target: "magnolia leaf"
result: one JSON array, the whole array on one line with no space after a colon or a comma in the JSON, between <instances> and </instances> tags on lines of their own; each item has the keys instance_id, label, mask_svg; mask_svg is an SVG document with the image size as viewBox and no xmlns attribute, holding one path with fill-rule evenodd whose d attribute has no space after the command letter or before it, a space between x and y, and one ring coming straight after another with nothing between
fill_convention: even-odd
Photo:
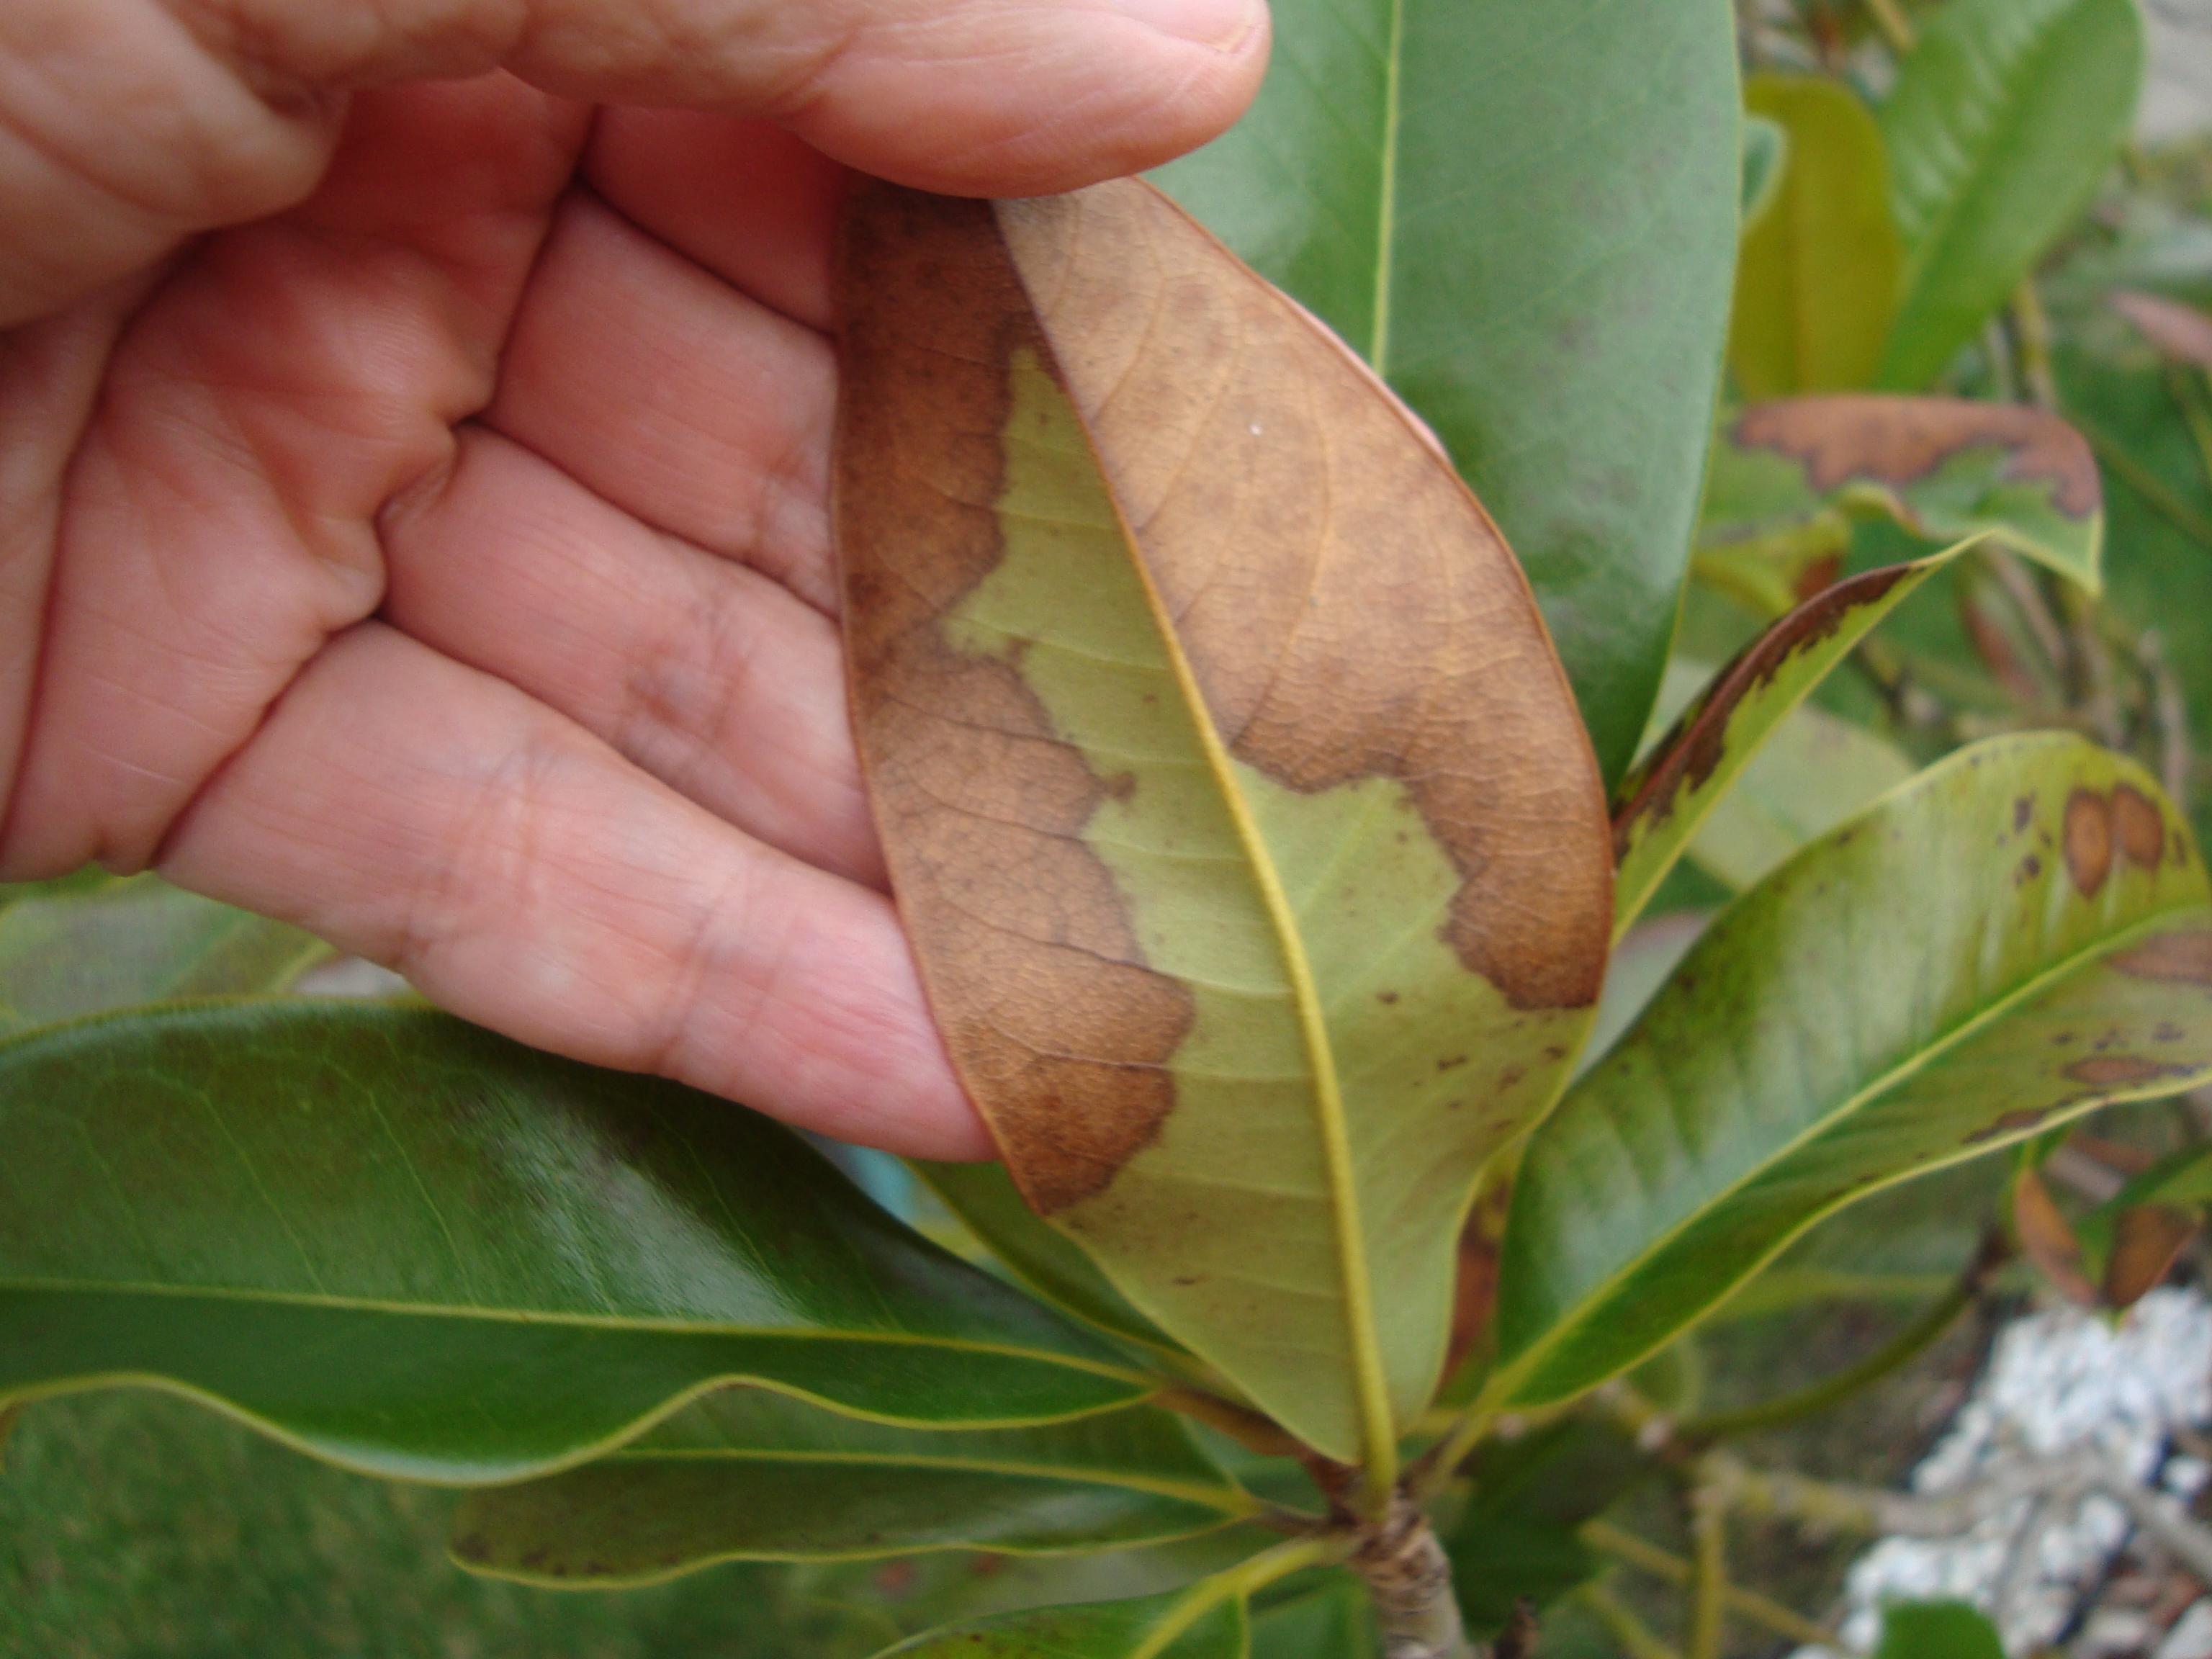
<instances>
[{"instance_id":1,"label":"magnolia leaf","mask_svg":"<svg viewBox=\"0 0 2212 1659\"><path fill-rule=\"evenodd\" d=\"M131 1004L186 997L264 993L283 989L331 952L330 947L303 932L184 891L149 874L123 879L102 878L0 890L0 1034Z\"/></svg>"},{"instance_id":2,"label":"magnolia leaf","mask_svg":"<svg viewBox=\"0 0 2212 1659\"><path fill-rule=\"evenodd\" d=\"M2109 1204L2116 1210L2147 1204L2194 1205L2212 1203L2212 1141L2189 1144L2160 1159L2132 1177Z\"/></svg>"},{"instance_id":3,"label":"magnolia leaf","mask_svg":"<svg viewBox=\"0 0 2212 1659\"><path fill-rule=\"evenodd\" d=\"M1095 1327L1152 1352L1171 1365L1187 1366L1193 1362L1176 1343L1125 1298L1078 1245L1032 1212L1000 1164L940 1164L913 1160L910 1165L963 1224L1029 1288Z\"/></svg>"},{"instance_id":4,"label":"magnolia leaf","mask_svg":"<svg viewBox=\"0 0 2212 1659\"><path fill-rule=\"evenodd\" d=\"M2100 1287L2099 1299L2110 1307L2126 1308L2164 1280L2178 1256L2203 1228L2203 1206L2212 1200L2212 1142L2184 1146L2132 1176L2117 1194L2082 1218L2076 1229L2079 1257L2087 1270L2095 1273Z\"/></svg>"},{"instance_id":5,"label":"magnolia leaf","mask_svg":"<svg viewBox=\"0 0 2212 1659\"><path fill-rule=\"evenodd\" d=\"M1350 341L1433 428L1526 565L1609 778L1625 767L1642 732L1669 642L1714 404L1736 251L1741 140L1733 11L1724 0L1275 0L1273 66L1252 109L1220 140L1162 170L1159 181L1241 255Z\"/></svg>"},{"instance_id":6,"label":"magnolia leaf","mask_svg":"<svg viewBox=\"0 0 2212 1659\"><path fill-rule=\"evenodd\" d=\"M1381 1642L1372 1601L1360 1581L1350 1572L1339 1570L1327 1574L1299 1594L1255 1609L1249 1644L1252 1659L1382 1659Z\"/></svg>"},{"instance_id":7,"label":"magnolia leaf","mask_svg":"<svg viewBox=\"0 0 2212 1659\"><path fill-rule=\"evenodd\" d=\"M1728 358L1741 389L1752 398L1863 386L1874 377L1897 301L1903 252L1890 209L1888 170L1879 130L1870 111L1846 85L1829 77L1766 74L1751 76L1745 88L1746 109L1776 124L1787 136L1787 160L1771 206L1745 235L1739 258Z\"/></svg>"},{"instance_id":8,"label":"magnolia leaf","mask_svg":"<svg viewBox=\"0 0 2212 1659\"><path fill-rule=\"evenodd\" d=\"M1510 552L1425 436L1352 355L1141 183L994 206L878 187L854 198L841 246L842 392L835 484L856 732L899 904L949 1053L1028 1201L1080 1243L1126 1299L1314 1448L1381 1470L1437 1383L1450 1319L1454 1234L1480 1167L1548 1108L1589 1021L1603 971L1611 879L1598 778L1565 679Z\"/></svg>"},{"instance_id":9,"label":"magnolia leaf","mask_svg":"<svg viewBox=\"0 0 2212 1659\"><path fill-rule=\"evenodd\" d=\"M2099 587L2103 517L2100 476L2087 442L2060 417L2033 407L1955 399L1856 394L1783 399L1750 407L1726 425L1714 454L1700 532L1699 571L1717 556L1741 558L1747 552L1787 559L1802 547L1840 551L1853 517L1881 515L1929 540L1952 542L1986 532L2093 592Z\"/></svg>"},{"instance_id":10,"label":"magnolia leaf","mask_svg":"<svg viewBox=\"0 0 2212 1659\"><path fill-rule=\"evenodd\" d=\"M43 1030L0 1043L0 1399L133 1382L206 1399L302 1449L372 1474L453 1483L513 1480L603 1452L707 1388L744 1379L872 1419L923 1425L1037 1422L1126 1404L1152 1386L1111 1349L889 1218L791 1133L738 1108L665 1082L598 1071L534 1053L438 1014L389 1006L286 1001L155 1010Z\"/></svg>"},{"instance_id":11,"label":"magnolia leaf","mask_svg":"<svg viewBox=\"0 0 2212 1659\"><path fill-rule=\"evenodd\" d=\"M1879 116L1888 149L1897 220L1906 246L1903 295L1880 370L1880 385L1904 392L1925 388L1997 310L2056 238L2075 221L2128 133L2142 74L2143 30L2134 0L1949 0L1929 14Z\"/></svg>"},{"instance_id":12,"label":"magnolia leaf","mask_svg":"<svg viewBox=\"0 0 2212 1659\"><path fill-rule=\"evenodd\" d=\"M2109 296L2110 307L2131 324L2154 349L2168 358L2201 368L2212 369L2212 317L2197 308L2154 295L2136 291L2121 291Z\"/></svg>"},{"instance_id":13,"label":"magnolia leaf","mask_svg":"<svg viewBox=\"0 0 2212 1659\"><path fill-rule=\"evenodd\" d=\"M1916 765L1897 745L1856 724L1812 706L1800 706L1778 726L1715 805L1686 852L1691 863L1738 892L1748 890L1806 843L1837 827L1915 775Z\"/></svg>"},{"instance_id":14,"label":"magnolia leaf","mask_svg":"<svg viewBox=\"0 0 2212 1659\"><path fill-rule=\"evenodd\" d=\"M2006 1659L2000 1635L1986 1614L1963 1601L1891 1603L1883 1609L1881 1637L1873 1659Z\"/></svg>"},{"instance_id":15,"label":"magnolia leaf","mask_svg":"<svg viewBox=\"0 0 2212 1659\"><path fill-rule=\"evenodd\" d=\"M1243 1598L1212 1599L1210 1580L1188 1590L1128 1600L1032 1609L927 1632L883 1651L876 1659L1247 1659L1250 1620Z\"/></svg>"},{"instance_id":16,"label":"magnolia leaf","mask_svg":"<svg viewBox=\"0 0 2212 1659\"><path fill-rule=\"evenodd\" d=\"M1577 1065L1577 1075L1593 1066L1632 1025L1711 921L1711 912L1684 909L1643 919L1622 935L1612 952L1598 1013Z\"/></svg>"},{"instance_id":17,"label":"magnolia leaf","mask_svg":"<svg viewBox=\"0 0 2212 1659\"><path fill-rule=\"evenodd\" d=\"M1760 115L1747 113L1743 125L1741 199L1741 221L1746 232L1759 222L1776 200L1789 155L1789 137L1781 124Z\"/></svg>"},{"instance_id":18,"label":"magnolia leaf","mask_svg":"<svg viewBox=\"0 0 2212 1659\"><path fill-rule=\"evenodd\" d=\"M542 1584L614 1587L656 1582L723 1560L858 1559L963 1547L1024 1555L1115 1548L1206 1532L1251 1515L1259 1508L1200 1450L1179 1419L1147 1407L1066 1423L1004 1431L920 1431L843 1418L754 1389L712 1395L605 1459L542 1480L471 1492L455 1512L453 1549L456 1561L474 1571Z\"/></svg>"},{"instance_id":19,"label":"magnolia leaf","mask_svg":"<svg viewBox=\"0 0 2212 1659\"><path fill-rule=\"evenodd\" d=\"M1778 726L1869 632L1959 550L1955 549L1913 563L1873 570L1837 584L1790 611L1753 642L1686 708L1621 786L1613 823L1618 863L1615 933L1626 933L1724 794Z\"/></svg>"},{"instance_id":20,"label":"magnolia leaf","mask_svg":"<svg viewBox=\"0 0 2212 1659\"><path fill-rule=\"evenodd\" d=\"M2106 1103L2172 1093L2212 1077L2212 893L2184 824L2145 772L2069 734L1993 739L1960 751L1794 859L1716 921L1622 1042L1576 1086L1531 1139L1519 1171L1501 1266L1494 1398L1530 1404L1565 1397L1633 1364L1703 1316L1820 1217L1879 1187L2020 1139Z\"/></svg>"},{"instance_id":21,"label":"magnolia leaf","mask_svg":"<svg viewBox=\"0 0 2212 1659\"><path fill-rule=\"evenodd\" d=\"M1598 1573L1602 1564L1579 1531L1652 1474L1658 1467L1618 1425L1596 1418L1573 1418L1547 1424L1515 1439L1488 1440L1467 1471L1473 1481L1473 1495L1440 1534L1453 1565L1454 1589L1469 1634L1481 1639L1504 1629L1524 1599L1538 1613Z\"/></svg>"}]
</instances>

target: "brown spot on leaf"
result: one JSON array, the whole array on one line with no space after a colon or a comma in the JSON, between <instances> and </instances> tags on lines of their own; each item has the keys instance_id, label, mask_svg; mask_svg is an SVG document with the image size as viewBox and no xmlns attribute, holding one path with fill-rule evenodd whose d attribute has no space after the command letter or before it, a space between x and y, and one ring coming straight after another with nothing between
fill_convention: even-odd
<instances>
[{"instance_id":1,"label":"brown spot on leaf","mask_svg":"<svg viewBox=\"0 0 2212 1659\"><path fill-rule=\"evenodd\" d=\"M1744 447L1768 449L1803 463L1813 487L1825 493L1860 478L1899 489L1927 477L1962 451L1996 447L2008 452L2002 476L2009 480L2045 482L2057 510L2076 519L2087 518L2101 509L2101 485L2094 456L2080 434L2057 416L2029 406L1952 398L1855 393L1788 398L1753 405L1737 421L1735 440Z\"/></svg>"},{"instance_id":2,"label":"brown spot on leaf","mask_svg":"<svg viewBox=\"0 0 2212 1659\"><path fill-rule=\"evenodd\" d=\"M2150 1082L2164 1077L2187 1075L2190 1069L2128 1054L2100 1054L2076 1060L2064 1068L2064 1074L2071 1079L2097 1089L2127 1087Z\"/></svg>"},{"instance_id":3,"label":"brown spot on leaf","mask_svg":"<svg viewBox=\"0 0 2212 1659\"><path fill-rule=\"evenodd\" d=\"M1394 990L1386 990L1376 993L1376 1000L1386 1006L1395 1006L1400 1000L1400 994Z\"/></svg>"},{"instance_id":4,"label":"brown spot on leaf","mask_svg":"<svg viewBox=\"0 0 2212 1659\"><path fill-rule=\"evenodd\" d=\"M2112 960L2112 967L2136 978L2194 983L2212 988L2212 931L2193 929L2160 935L2116 956Z\"/></svg>"},{"instance_id":5,"label":"brown spot on leaf","mask_svg":"<svg viewBox=\"0 0 2212 1659\"><path fill-rule=\"evenodd\" d=\"M2043 1121L2051 1108L2017 1108L2002 1114L1990 1123L1966 1136L1965 1143L1972 1146L2032 1128Z\"/></svg>"},{"instance_id":6,"label":"brown spot on leaf","mask_svg":"<svg viewBox=\"0 0 2212 1659\"><path fill-rule=\"evenodd\" d=\"M1445 1058L1439 1059L1437 1063L1437 1070L1441 1073L1449 1071L1465 1064L1468 1058L1467 1054L1462 1054Z\"/></svg>"},{"instance_id":7,"label":"brown spot on leaf","mask_svg":"<svg viewBox=\"0 0 2212 1659\"><path fill-rule=\"evenodd\" d=\"M2021 885L2038 878L2042 873L2042 866L2040 859L2031 853L2024 858L2015 870L2014 879L2015 885Z\"/></svg>"},{"instance_id":8,"label":"brown spot on leaf","mask_svg":"<svg viewBox=\"0 0 2212 1659\"><path fill-rule=\"evenodd\" d=\"M2112 824L2109 804L2104 796L2088 789L2076 788L2068 797L2063 822L2064 859L2072 884L2084 896L2093 896L2100 890L2109 872L2112 856Z\"/></svg>"},{"instance_id":9,"label":"brown spot on leaf","mask_svg":"<svg viewBox=\"0 0 2212 1659\"><path fill-rule=\"evenodd\" d=\"M2164 855L2166 830L2163 818L2156 805L2135 788L2123 783L2113 791L2112 811L2115 839L2122 856L2141 868L2155 869Z\"/></svg>"},{"instance_id":10,"label":"brown spot on leaf","mask_svg":"<svg viewBox=\"0 0 2212 1659\"><path fill-rule=\"evenodd\" d=\"M2033 810L2034 798L2031 793L2016 798L2014 805L2013 827L2016 833L2026 830L2031 820Z\"/></svg>"}]
</instances>

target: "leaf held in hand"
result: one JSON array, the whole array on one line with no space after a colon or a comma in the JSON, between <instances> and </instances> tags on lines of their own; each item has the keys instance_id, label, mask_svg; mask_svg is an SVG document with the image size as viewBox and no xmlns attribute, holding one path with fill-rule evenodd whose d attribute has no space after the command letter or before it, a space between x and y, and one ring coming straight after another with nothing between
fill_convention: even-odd
<instances>
[{"instance_id":1,"label":"leaf held in hand","mask_svg":"<svg viewBox=\"0 0 2212 1659\"><path fill-rule=\"evenodd\" d=\"M1311 1444L1339 1459L1381 1458L1435 1386L1450 1318L1454 1234L1480 1168L1546 1109L1587 1024L1603 970L1611 879L1597 775L1565 681L1511 553L1426 435L1352 354L1145 185L994 206L874 187L849 207L839 267L844 393L834 483L856 730L898 898L948 1049L1030 1202L1083 1244L1127 1300Z\"/></svg>"}]
</instances>

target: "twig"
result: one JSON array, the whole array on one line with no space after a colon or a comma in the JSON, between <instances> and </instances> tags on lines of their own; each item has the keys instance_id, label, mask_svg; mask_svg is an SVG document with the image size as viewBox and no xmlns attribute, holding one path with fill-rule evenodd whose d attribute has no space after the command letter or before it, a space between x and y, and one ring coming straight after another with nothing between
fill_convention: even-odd
<instances>
[{"instance_id":1,"label":"twig","mask_svg":"<svg viewBox=\"0 0 2212 1659\"><path fill-rule=\"evenodd\" d=\"M1629 1659L1682 1659L1682 1656L1672 1646L1656 1636L1638 1615L1618 1599L1602 1583L1594 1583L1580 1587L1576 1598L1603 1624Z\"/></svg>"},{"instance_id":2,"label":"twig","mask_svg":"<svg viewBox=\"0 0 2212 1659\"><path fill-rule=\"evenodd\" d=\"M1589 1545L1634 1568L1676 1585L1687 1585L1694 1570L1690 1561L1601 1519L1583 1524L1580 1534ZM1760 1593L1732 1583L1727 1588L1726 1601L1729 1611L1801 1644L1832 1645L1834 1632Z\"/></svg>"},{"instance_id":3,"label":"twig","mask_svg":"<svg viewBox=\"0 0 2212 1659\"><path fill-rule=\"evenodd\" d=\"M1348 1564L1364 1580L1374 1603L1383 1638L1385 1659L1472 1659L1473 1651L1463 1629L1451 1579L1451 1565L1421 1507L1402 1490L1393 1493L1391 1508L1384 1518L1361 1528Z\"/></svg>"},{"instance_id":4,"label":"twig","mask_svg":"<svg viewBox=\"0 0 2212 1659\"><path fill-rule=\"evenodd\" d=\"M1725 1491L1717 1486L1700 1486L1690 1494L1693 1571L1685 1659L1720 1659L1724 1635L1728 1581L1726 1561L1728 1501Z\"/></svg>"},{"instance_id":5,"label":"twig","mask_svg":"<svg viewBox=\"0 0 2212 1659\"><path fill-rule=\"evenodd\" d=\"M1164 1389L1153 1396L1154 1403L1193 1419L1235 1439L1246 1449L1265 1455L1306 1458L1313 1455L1307 1448L1261 1414L1194 1387L1176 1386Z\"/></svg>"},{"instance_id":6,"label":"twig","mask_svg":"<svg viewBox=\"0 0 2212 1659\"><path fill-rule=\"evenodd\" d=\"M2212 1529L2191 1519L2179 1501L2167 1493L2120 1481L2101 1490L2126 1509L2136 1523L2179 1560L2190 1575L2203 1583L2212 1583Z\"/></svg>"}]
</instances>

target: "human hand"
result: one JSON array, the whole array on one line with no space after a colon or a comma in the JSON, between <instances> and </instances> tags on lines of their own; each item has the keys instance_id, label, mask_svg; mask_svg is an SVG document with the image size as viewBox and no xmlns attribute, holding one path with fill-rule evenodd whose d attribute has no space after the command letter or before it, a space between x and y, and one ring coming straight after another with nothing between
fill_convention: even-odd
<instances>
[{"instance_id":1,"label":"human hand","mask_svg":"<svg viewBox=\"0 0 2212 1659\"><path fill-rule=\"evenodd\" d=\"M948 1070L888 899L846 720L825 495L835 368L826 335L828 245L844 163L926 187L1007 195L1060 189L1152 164L1225 126L1255 89L1267 46L1263 0L15 0L0 16L0 879L36 879L96 859L289 920L401 972L445 1006L530 1042L599 1063L665 1073L828 1133L933 1157L985 1156L989 1144Z\"/></svg>"}]
</instances>

